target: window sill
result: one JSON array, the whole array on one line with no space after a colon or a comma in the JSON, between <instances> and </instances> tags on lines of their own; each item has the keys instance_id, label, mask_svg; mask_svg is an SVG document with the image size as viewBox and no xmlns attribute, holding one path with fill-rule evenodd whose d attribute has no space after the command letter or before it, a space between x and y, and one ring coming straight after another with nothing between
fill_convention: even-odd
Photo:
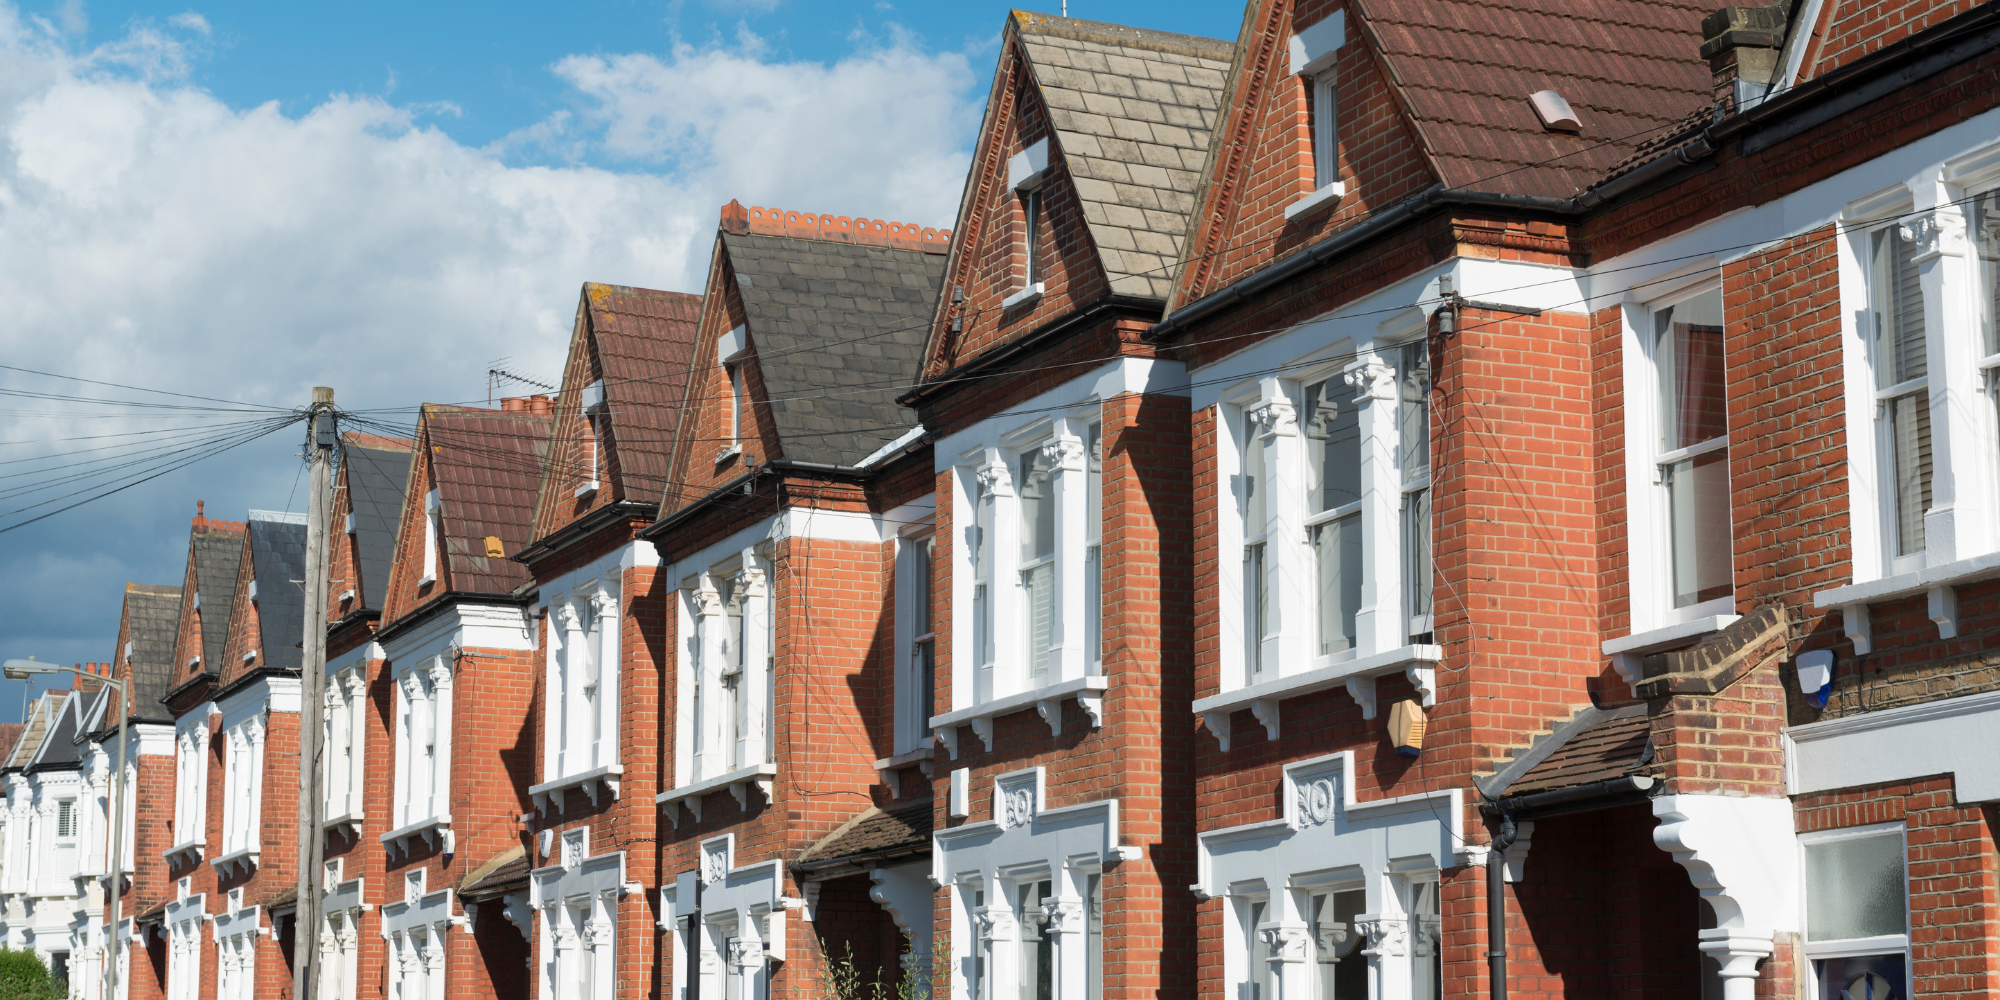
<instances>
[{"instance_id":1,"label":"window sill","mask_svg":"<svg viewBox=\"0 0 2000 1000\"><path fill-rule=\"evenodd\" d=\"M337 829L343 831L348 838L357 840L363 829L363 817L351 814L345 814L325 819L321 825L323 834Z\"/></svg>"},{"instance_id":2,"label":"window sill","mask_svg":"<svg viewBox=\"0 0 2000 1000\"><path fill-rule=\"evenodd\" d=\"M451 828L452 820L449 813L424 819L381 835L379 841L402 853L406 862L411 854L411 843L420 836L431 847L441 847L442 853L449 854L454 853L455 839Z\"/></svg>"},{"instance_id":3,"label":"window sill","mask_svg":"<svg viewBox=\"0 0 2000 1000\"><path fill-rule=\"evenodd\" d=\"M593 495L600 489L600 483L595 480L591 480L576 487L573 493L573 497L578 499Z\"/></svg>"},{"instance_id":4,"label":"window sill","mask_svg":"<svg viewBox=\"0 0 2000 1000\"><path fill-rule=\"evenodd\" d=\"M1103 693L1109 688L1109 678L1100 675L1077 678L994 699L978 705L933 717L930 722L937 738L943 742L954 760L961 755L956 726L969 723L987 751L993 748L993 722L997 718L1033 707L1050 726L1052 735L1061 735L1061 702L1073 696L1090 718L1092 729L1103 725Z\"/></svg>"},{"instance_id":5,"label":"window sill","mask_svg":"<svg viewBox=\"0 0 2000 1000\"><path fill-rule=\"evenodd\" d=\"M656 805L665 810L676 827L680 823L676 804L685 805L697 822L701 819L702 801L706 795L727 788L736 798L740 806L748 807L749 787L754 784L766 802L772 801L773 785L778 768L776 763L766 762L744 767L719 775L672 789L656 796Z\"/></svg>"},{"instance_id":6,"label":"window sill","mask_svg":"<svg viewBox=\"0 0 2000 1000\"><path fill-rule=\"evenodd\" d=\"M419 587L427 586L436 583L437 577L433 574L428 574L423 576L418 580L416 585Z\"/></svg>"},{"instance_id":7,"label":"window sill","mask_svg":"<svg viewBox=\"0 0 2000 1000\"><path fill-rule=\"evenodd\" d=\"M741 443L730 446L719 451L713 460L714 464L721 465L734 459L742 453Z\"/></svg>"},{"instance_id":8,"label":"window sill","mask_svg":"<svg viewBox=\"0 0 2000 1000\"><path fill-rule=\"evenodd\" d=\"M161 856L171 866L178 864L194 864L202 860L205 852L205 840L197 838L176 845L163 852Z\"/></svg>"},{"instance_id":9,"label":"window sill","mask_svg":"<svg viewBox=\"0 0 2000 1000\"><path fill-rule=\"evenodd\" d=\"M247 874L259 866L262 848L253 846L224 854L212 859L209 863L217 870L219 877L230 877L232 869L240 869L240 874Z\"/></svg>"},{"instance_id":10,"label":"window sill","mask_svg":"<svg viewBox=\"0 0 2000 1000\"><path fill-rule=\"evenodd\" d=\"M1344 685L1361 707L1364 720L1377 716L1376 679L1385 675L1403 671L1418 690L1425 707L1435 704L1435 664L1444 657L1441 645L1408 645L1195 700L1193 707L1226 752L1231 745L1230 715L1247 708L1264 727L1269 740L1276 740L1280 732L1280 703L1284 700Z\"/></svg>"},{"instance_id":11,"label":"window sill","mask_svg":"<svg viewBox=\"0 0 2000 1000\"><path fill-rule=\"evenodd\" d=\"M1823 609L1839 608L1844 612L1846 636L1852 641L1857 656L1871 652L1872 642L1868 605L1922 595L1928 595L1928 616L1938 627L1941 638L1949 639L1957 637L1957 597L1953 588L2000 577L2000 551L1870 581L1822 591L1813 595L1815 607Z\"/></svg>"},{"instance_id":12,"label":"window sill","mask_svg":"<svg viewBox=\"0 0 2000 1000\"><path fill-rule=\"evenodd\" d=\"M1602 654L1612 657L1615 669L1627 684L1636 688L1641 676L1640 662L1645 655L1688 645L1735 622L1740 616L1732 613L1708 616L1604 641L1601 646Z\"/></svg>"},{"instance_id":13,"label":"window sill","mask_svg":"<svg viewBox=\"0 0 2000 1000\"><path fill-rule=\"evenodd\" d=\"M1042 297L1046 285L1041 281L1028 285L1004 298L1001 304L1001 308L1003 312L1012 310L1018 307L1032 303Z\"/></svg>"},{"instance_id":14,"label":"window sill","mask_svg":"<svg viewBox=\"0 0 2000 1000\"><path fill-rule=\"evenodd\" d=\"M1286 207L1284 215L1287 222L1291 222L1338 203L1345 193L1345 183L1337 181L1320 188Z\"/></svg>"},{"instance_id":15,"label":"window sill","mask_svg":"<svg viewBox=\"0 0 2000 1000\"><path fill-rule=\"evenodd\" d=\"M530 787L531 799L538 813L545 813L551 804L559 814L563 808L563 793L571 789L581 787L590 798L593 806L598 805L601 793L615 799L619 790L619 779L623 772L622 765L611 764L590 769Z\"/></svg>"},{"instance_id":16,"label":"window sill","mask_svg":"<svg viewBox=\"0 0 2000 1000\"><path fill-rule=\"evenodd\" d=\"M933 778L935 746L935 737L928 737L912 750L874 761L873 766L888 789L892 799L899 797L899 781L889 773L913 764L920 768L926 778Z\"/></svg>"}]
</instances>

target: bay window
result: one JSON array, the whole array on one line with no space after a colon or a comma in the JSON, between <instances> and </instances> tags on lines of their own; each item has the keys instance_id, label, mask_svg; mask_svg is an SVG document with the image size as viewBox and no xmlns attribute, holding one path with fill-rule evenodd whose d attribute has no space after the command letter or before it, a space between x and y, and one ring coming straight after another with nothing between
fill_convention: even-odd
<instances>
[{"instance_id":1,"label":"bay window","mask_svg":"<svg viewBox=\"0 0 2000 1000\"><path fill-rule=\"evenodd\" d=\"M414 838L419 836L450 854L454 845L448 806L453 713L452 708L453 678L451 664L444 654L409 661L391 675L395 686L395 753L391 827L380 839L408 853Z\"/></svg>"},{"instance_id":2,"label":"bay window","mask_svg":"<svg viewBox=\"0 0 2000 1000\"><path fill-rule=\"evenodd\" d=\"M265 730L263 713L253 711L247 719L225 727L222 734L224 750L223 844L213 863L226 875L233 866L246 871L257 863L261 855L261 805L264 768Z\"/></svg>"},{"instance_id":3,"label":"bay window","mask_svg":"<svg viewBox=\"0 0 2000 1000\"><path fill-rule=\"evenodd\" d=\"M595 801L599 784L615 792L615 778L621 771L618 728L620 659L621 607L618 594L605 585L593 582L551 597L547 611L548 650L544 681L547 712L544 740L544 782L536 786L541 796L554 794L555 788L583 785Z\"/></svg>"},{"instance_id":4,"label":"bay window","mask_svg":"<svg viewBox=\"0 0 2000 1000\"><path fill-rule=\"evenodd\" d=\"M1806 952L1814 984L1809 995L1824 1000L1903 997L1909 995L1907 853L1903 825L1898 823L1826 831L1801 835L1806 897Z\"/></svg>"},{"instance_id":5,"label":"bay window","mask_svg":"<svg viewBox=\"0 0 2000 1000\"><path fill-rule=\"evenodd\" d=\"M1372 719L1375 677L1399 670L1409 674L1429 702L1431 669L1440 653L1430 642L1430 499L1428 343L1420 339L1354 355L1295 366L1298 378L1266 377L1220 404L1219 464L1220 542L1226 551L1240 546L1239 570L1223 564L1224 640L1221 693L1196 702L1226 749L1228 712L1249 708L1276 738L1279 700L1344 683Z\"/></svg>"},{"instance_id":6,"label":"bay window","mask_svg":"<svg viewBox=\"0 0 2000 1000\"><path fill-rule=\"evenodd\" d=\"M981 739L990 737L992 716L1018 708L1035 706L1059 733L1061 721L1059 701L1074 694L1096 723L1103 689L1103 448L1101 420L1094 405L1073 415L1037 423L1005 437L1002 446L969 452L959 470L962 543L953 576L972 609L962 647L970 650L971 671L955 672L952 709L933 720L955 757L957 725L970 722Z\"/></svg>"},{"instance_id":7,"label":"bay window","mask_svg":"<svg viewBox=\"0 0 2000 1000\"><path fill-rule=\"evenodd\" d=\"M175 799L172 835L174 846L164 853L171 863L181 856L187 862L198 860L203 849L206 826L208 731L205 711L187 717L177 726L175 768Z\"/></svg>"},{"instance_id":8,"label":"bay window","mask_svg":"<svg viewBox=\"0 0 2000 1000\"><path fill-rule=\"evenodd\" d=\"M2000 501L2000 190L1984 192L1973 201L1972 246L1976 287L1978 338L1976 351L1981 388L1986 395L1985 412L1986 454L1992 470L1986 489L1989 497Z\"/></svg>"},{"instance_id":9,"label":"bay window","mask_svg":"<svg viewBox=\"0 0 2000 1000\"><path fill-rule=\"evenodd\" d=\"M365 810L366 680L363 666L355 665L335 670L325 686L324 755L325 825L346 827L352 836L358 834Z\"/></svg>"},{"instance_id":10,"label":"bay window","mask_svg":"<svg viewBox=\"0 0 2000 1000\"><path fill-rule=\"evenodd\" d=\"M675 781L656 799L675 819L674 804L685 803L698 819L703 795L727 787L747 806L747 787L755 783L768 797L770 780L775 776L775 632L768 557L752 547L686 577L681 588L678 662L680 689Z\"/></svg>"}]
</instances>

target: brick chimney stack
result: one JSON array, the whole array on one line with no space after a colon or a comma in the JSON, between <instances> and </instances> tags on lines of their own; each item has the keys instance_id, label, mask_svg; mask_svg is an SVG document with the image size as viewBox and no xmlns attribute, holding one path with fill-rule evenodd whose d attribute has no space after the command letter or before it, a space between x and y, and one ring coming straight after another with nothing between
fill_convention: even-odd
<instances>
[{"instance_id":1,"label":"brick chimney stack","mask_svg":"<svg viewBox=\"0 0 2000 1000\"><path fill-rule=\"evenodd\" d=\"M1780 2L1764 6L1738 6L1724 7L1705 17L1702 24L1704 40L1699 52L1710 63L1717 118L1735 113L1747 102L1761 98L1774 83L1787 26L1787 3Z\"/></svg>"}]
</instances>

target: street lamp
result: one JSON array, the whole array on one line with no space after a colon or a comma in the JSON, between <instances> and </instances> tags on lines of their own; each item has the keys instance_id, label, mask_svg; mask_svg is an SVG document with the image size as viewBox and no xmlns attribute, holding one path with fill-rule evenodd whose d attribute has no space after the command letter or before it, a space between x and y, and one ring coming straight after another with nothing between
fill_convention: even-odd
<instances>
[{"instance_id":1,"label":"street lamp","mask_svg":"<svg viewBox=\"0 0 2000 1000\"><path fill-rule=\"evenodd\" d=\"M32 676L68 672L93 678L111 687L117 693L118 731L118 747L115 763L109 770L113 780L111 792L113 817L110 839L109 921L107 928L109 947L103 974L103 1000L117 1000L116 988L119 951L122 940L119 929L123 882L124 810L124 772L127 756L127 736L130 707L126 696L127 682L112 677L86 673L76 668L33 660L7 659L0 667L7 679L28 681Z\"/></svg>"}]
</instances>

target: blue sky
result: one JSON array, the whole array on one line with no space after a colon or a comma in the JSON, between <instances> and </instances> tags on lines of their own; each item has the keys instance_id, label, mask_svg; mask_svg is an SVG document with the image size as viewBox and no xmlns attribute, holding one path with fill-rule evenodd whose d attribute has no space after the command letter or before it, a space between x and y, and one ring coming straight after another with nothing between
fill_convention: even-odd
<instances>
[{"instance_id":1,"label":"blue sky","mask_svg":"<svg viewBox=\"0 0 2000 1000\"><path fill-rule=\"evenodd\" d=\"M981 76L989 74L1006 5L967 2L888 3L883 0L710 0L585 0L558 5L509 2L408 4L365 1L345 4L206 3L191 7L142 3L92 3L81 9L91 41L108 41L139 21L166 24L191 11L205 19L212 33L190 79L234 107L248 107L275 100L287 114L299 114L334 93L377 94L406 105L434 107L430 121L463 144L485 146L576 104L577 95L550 68L567 56L670 51L677 46L731 46L747 34L757 36L771 60L829 62L868 47L903 42L925 50L966 53ZM1070 16L1233 39L1243 7L1228 3L1081 0L1070 9ZM25 8L59 22L75 7L59 4ZM1055 13L1058 3L1025 8ZM547 159L546 154L518 153L524 159Z\"/></svg>"},{"instance_id":2,"label":"blue sky","mask_svg":"<svg viewBox=\"0 0 2000 1000\"><path fill-rule=\"evenodd\" d=\"M480 401L490 360L548 381L558 371L584 280L699 292L719 206L730 201L949 226L954 214L1008 7L978 3L595 0L533 9L520 4L0 3L0 365L264 405L299 406L315 384L335 386L340 404L407 422L418 403ZM110 439L101 436L226 423L244 414L147 410L168 397L0 369L0 656L70 663L111 658L125 582L179 584L196 500L214 517L241 521L248 509L301 509L297 429L283 431L18 530L4 530L84 485L103 489L203 432ZM1231 38L1243 10L1235 4L1093 0L1073 5L1072 16ZM99 479L67 480L102 440L155 442L111 455ZM0 722L19 717L21 685L0 681Z\"/></svg>"}]
</instances>

